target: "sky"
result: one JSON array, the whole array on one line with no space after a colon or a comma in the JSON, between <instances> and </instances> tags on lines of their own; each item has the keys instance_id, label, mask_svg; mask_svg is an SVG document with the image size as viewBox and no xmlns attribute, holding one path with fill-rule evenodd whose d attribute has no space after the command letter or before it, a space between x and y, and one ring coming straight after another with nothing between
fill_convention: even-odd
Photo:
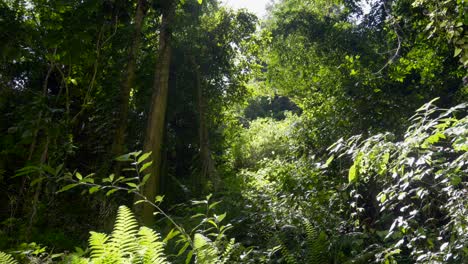
<instances>
[{"instance_id":1,"label":"sky","mask_svg":"<svg viewBox=\"0 0 468 264\"><path fill-rule=\"evenodd\" d=\"M266 13L266 5L272 0L222 0L222 2L226 5L235 9L244 8L245 8L254 13L260 18L264 17ZM370 11L371 3L375 2L375 0L363 0L359 3L363 8L363 10L365 14L369 12Z\"/></svg>"},{"instance_id":2,"label":"sky","mask_svg":"<svg viewBox=\"0 0 468 264\"><path fill-rule=\"evenodd\" d=\"M270 0L222 0L222 2L226 5L235 9L244 8L245 8L254 13L260 18L262 18L266 13L266 4L270 2Z\"/></svg>"}]
</instances>

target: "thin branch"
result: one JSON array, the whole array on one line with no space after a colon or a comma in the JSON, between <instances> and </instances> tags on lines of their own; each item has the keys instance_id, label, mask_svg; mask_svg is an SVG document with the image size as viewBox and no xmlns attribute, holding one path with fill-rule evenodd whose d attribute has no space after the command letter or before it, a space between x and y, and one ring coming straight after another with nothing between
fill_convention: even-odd
<instances>
[{"instance_id":1,"label":"thin branch","mask_svg":"<svg viewBox=\"0 0 468 264\"><path fill-rule=\"evenodd\" d=\"M387 14L391 16L392 20L392 22L391 23L394 30L393 30L397 37L398 44L396 49L392 49L396 51L395 52L393 55L386 63L381 69L374 73L375 74L379 74L391 64L393 63L393 62L398 56L400 52L402 44L402 38L398 32L397 26L398 27L399 27L393 16L390 13L387 7L385 1L383 4L384 9Z\"/></svg>"}]
</instances>

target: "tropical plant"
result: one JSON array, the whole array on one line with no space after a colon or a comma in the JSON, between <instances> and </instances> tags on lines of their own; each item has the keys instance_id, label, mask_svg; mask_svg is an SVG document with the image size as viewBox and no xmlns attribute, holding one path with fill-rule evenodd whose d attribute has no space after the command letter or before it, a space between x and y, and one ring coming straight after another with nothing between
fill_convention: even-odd
<instances>
[{"instance_id":1,"label":"tropical plant","mask_svg":"<svg viewBox=\"0 0 468 264\"><path fill-rule=\"evenodd\" d=\"M14 260L12 256L6 253L0 251L0 263L5 264L17 264L19 263L15 260Z\"/></svg>"},{"instance_id":2,"label":"tropical plant","mask_svg":"<svg viewBox=\"0 0 468 264\"><path fill-rule=\"evenodd\" d=\"M146 227L142 227L138 228L137 222L132 212L126 206L120 206L118 212L113 232L110 236L103 233L92 232L89 239L90 257L88 263L98 264L109 263L132 263L145 264L160 263L162 264L169 263L164 253L164 245L159 234L152 230Z\"/></svg>"},{"instance_id":3,"label":"tropical plant","mask_svg":"<svg viewBox=\"0 0 468 264\"><path fill-rule=\"evenodd\" d=\"M380 134L364 139L358 136L345 141L340 141L331 147L332 153L352 156L353 162L348 174L353 219L355 219L355 224L368 232L377 234L384 246L380 258L400 260L407 259L417 263L440 262L465 263L467 259L468 224L466 216L468 212L467 196L468 176L468 146L467 142L468 128L467 105L463 104L447 109L436 108L433 104L434 100L421 107L411 119L412 124L408 129L403 140L396 142L391 134Z\"/></svg>"}]
</instances>

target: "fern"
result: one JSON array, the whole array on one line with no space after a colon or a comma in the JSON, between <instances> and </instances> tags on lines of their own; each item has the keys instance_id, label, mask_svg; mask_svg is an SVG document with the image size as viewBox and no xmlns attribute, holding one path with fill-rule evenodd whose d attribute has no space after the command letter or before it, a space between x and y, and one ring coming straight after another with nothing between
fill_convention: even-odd
<instances>
[{"instance_id":1,"label":"fern","mask_svg":"<svg viewBox=\"0 0 468 264\"><path fill-rule=\"evenodd\" d=\"M136 251L138 247L137 237L138 231L138 224L131 210L124 206L119 206L116 222L110 240L113 249L117 249L123 258L127 257L131 257Z\"/></svg>"},{"instance_id":2,"label":"fern","mask_svg":"<svg viewBox=\"0 0 468 264\"><path fill-rule=\"evenodd\" d=\"M286 243L288 239L277 234L275 236L276 241L279 243L279 249L283 257L285 263L290 264L303 263L320 264L324 264L328 263L327 246L328 243L326 234L322 232L320 234L316 229L310 222L306 221L304 222L306 235L305 246L306 251L305 256L301 255L300 260L295 257L299 254L294 254L290 251L291 247L288 247Z\"/></svg>"},{"instance_id":3,"label":"fern","mask_svg":"<svg viewBox=\"0 0 468 264\"><path fill-rule=\"evenodd\" d=\"M222 259L221 263L227 263L227 262L230 258L235 248L235 239L231 239L227 245L226 244L225 249L222 255Z\"/></svg>"},{"instance_id":4,"label":"fern","mask_svg":"<svg viewBox=\"0 0 468 264\"><path fill-rule=\"evenodd\" d=\"M326 245L327 245L326 236L324 233L318 233L314 227L309 221L305 221L306 240L307 248L307 263L316 264L328 263L326 254L327 250Z\"/></svg>"},{"instance_id":5,"label":"fern","mask_svg":"<svg viewBox=\"0 0 468 264\"><path fill-rule=\"evenodd\" d=\"M91 252L91 263L96 264L121 264L125 263L140 264L168 264L164 252L164 243L160 241L160 236L154 231L146 227L140 227L138 230L138 224L132 212L126 206L120 206L118 212L114 229L110 237L103 233L92 232L89 241Z\"/></svg>"},{"instance_id":6,"label":"fern","mask_svg":"<svg viewBox=\"0 0 468 264\"><path fill-rule=\"evenodd\" d=\"M281 252L284 257L284 259L287 264L296 264L298 263L295 258L294 255L292 255L284 244L281 244L281 249L280 247Z\"/></svg>"},{"instance_id":7,"label":"fern","mask_svg":"<svg viewBox=\"0 0 468 264\"><path fill-rule=\"evenodd\" d=\"M160 241L160 236L155 231L150 229L146 227L141 227L139 231L139 255L141 256L143 264L149 264L156 263L163 264L167 263L164 253L164 243Z\"/></svg>"},{"instance_id":8,"label":"fern","mask_svg":"<svg viewBox=\"0 0 468 264\"><path fill-rule=\"evenodd\" d=\"M89 243L91 251L91 257L94 259L98 259L102 257L106 254L106 246L107 246L106 242L107 242L109 238L106 234L94 232L90 232L91 234L89 241Z\"/></svg>"},{"instance_id":9,"label":"fern","mask_svg":"<svg viewBox=\"0 0 468 264\"><path fill-rule=\"evenodd\" d=\"M279 244L279 249L282 255L283 255L284 261L287 264L297 264L296 258L294 256L289 250L285 243L284 244L284 239L281 239L279 235L275 233L274 238Z\"/></svg>"},{"instance_id":10,"label":"fern","mask_svg":"<svg viewBox=\"0 0 468 264\"><path fill-rule=\"evenodd\" d=\"M201 234L197 233L194 236L194 249L196 253L196 263L210 264L217 263L218 263L218 250L213 244L210 239Z\"/></svg>"},{"instance_id":11,"label":"fern","mask_svg":"<svg viewBox=\"0 0 468 264\"><path fill-rule=\"evenodd\" d=\"M14 260L12 256L6 253L0 251L0 263L3 264L17 264L19 263L15 260Z\"/></svg>"}]
</instances>

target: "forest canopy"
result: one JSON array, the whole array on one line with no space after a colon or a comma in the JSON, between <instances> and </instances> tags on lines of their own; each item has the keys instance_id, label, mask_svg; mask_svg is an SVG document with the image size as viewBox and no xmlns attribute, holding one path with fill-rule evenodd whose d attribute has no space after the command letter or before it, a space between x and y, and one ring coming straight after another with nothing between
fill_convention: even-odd
<instances>
[{"instance_id":1,"label":"forest canopy","mask_svg":"<svg viewBox=\"0 0 468 264\"><path fill-rule=\"evenodd\" d=\"M465 0L271 0L265 17L259 17L245 9L231 9L218 0L0 0L0 263L288 263L468 263L468 35L468 6Z\"/></svg>"}]
</instances>

